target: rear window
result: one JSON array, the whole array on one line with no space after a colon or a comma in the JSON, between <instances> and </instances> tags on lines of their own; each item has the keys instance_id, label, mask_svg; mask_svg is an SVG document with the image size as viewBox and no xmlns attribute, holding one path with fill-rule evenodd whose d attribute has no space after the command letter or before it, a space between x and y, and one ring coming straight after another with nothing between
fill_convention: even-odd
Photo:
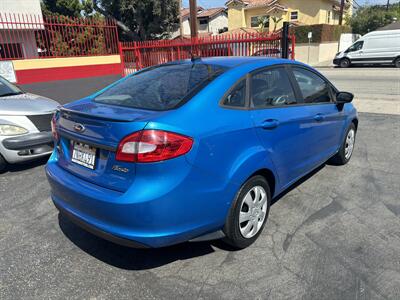
<instances>
[{"instance_id":1,"label":"rear window","mask_svg":"<svg viewBox=\"0 0 400 300\"><path fill-rule=\"evenodd\" d=\"M94 101L102 103L142 109L155 110L165 110L172 109L178 106L192 94L202 88L226 70L223 67L198 63L192 64L178 64L162 65L136 74L108 89L94 99Z\"/></svg>"}]
</instances>

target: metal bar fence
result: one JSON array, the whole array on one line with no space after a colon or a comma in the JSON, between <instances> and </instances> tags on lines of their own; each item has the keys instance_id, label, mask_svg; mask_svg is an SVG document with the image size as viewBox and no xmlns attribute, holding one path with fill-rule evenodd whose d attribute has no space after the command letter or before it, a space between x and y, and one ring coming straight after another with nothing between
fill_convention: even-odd
<instances>
[{"instance_id":1,"label":"metal bar fence","mask_svg":"<svg viewBox=\"0 0 400 300\"><path fill-rule=\"evenodd\" d=\"M122 70L122 75L128 75L138 70L151 66L176 60L189 59L192 55L201 57L222 56L256 56L281 57L281 36L277 34L273 35L268 35L261 33L253 33L249 34L228 34L217 36L199 38L155 41L131 42L121 42L119 46L121 54ZM295 37L293 35L289 37L289 58L295 59Z\"/></svg>"},{"instance_id":2,"label":"metal bar fence","mask_svg":"<svg viewBox=\"0 0 400 300\"><path fill-rule=\"evenodd\" d=\"M112 20L104 19L82 18L74 18L63 16L48 16L24 14L10 14L0 13L0 60L21 59L44 58L87 56L119 54L118 35L117 24Z\"/></svg>"}]
</instances>

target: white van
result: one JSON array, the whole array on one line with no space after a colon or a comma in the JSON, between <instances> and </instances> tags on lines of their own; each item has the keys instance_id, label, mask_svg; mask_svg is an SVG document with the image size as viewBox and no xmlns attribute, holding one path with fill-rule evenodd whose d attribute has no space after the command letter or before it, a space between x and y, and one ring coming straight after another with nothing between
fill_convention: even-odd
<instances>
[{"instance_id":1,"label":"white van","mask_svg":"<svg viewBox=\"0 0 400 300\"><path fill-rule=\"evenodd\" d=\"M388 30L371 32L365 35L358 40L347 49L336 54L333 63L341 67L348 67L354 64L391 64L400 68L400 29L398 30Z\"/></svg>"}]
</instances>

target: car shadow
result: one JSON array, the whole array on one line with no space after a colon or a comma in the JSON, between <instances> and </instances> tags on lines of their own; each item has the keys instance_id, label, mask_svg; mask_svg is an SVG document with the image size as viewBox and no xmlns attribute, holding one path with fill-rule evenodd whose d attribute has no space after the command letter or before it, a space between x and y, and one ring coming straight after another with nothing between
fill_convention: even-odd
<instances>
[{"instance_id":1,"label":"car shadow","mask_svg":"<svg viewBox=\"0 0 400 300\"><path fill-rule=\"evenodd\" d=\"M153 249L137 249L123 246L107 241L88 232L78 226L60 213L58 216L59 225L62 231L67 238L78 247L85 252L103 262L118 268L128 270L146 270L162 266L178 260L184 260L209 254L215 252L215 248L227 251L239 251L219 240L204 242L188 242L168 247ZM291 186L284 192L273 199L272 204L278 201L291 191L316 174L326 166L324 164L302 178Z\"/></svg>"},{"instance_id":2,"label":"car shadow","mask_svg":"<svg viewBox=\"0 0 400 300\"><path fill-rule=\"evenodd\" d=\"M42 166L46 164L48 160L50 155L49 156L45 156L32 161L27 162L23 163L15 164L8 164L4 170L2 171L0 171L0 174L5 174L9 172L12 173L29 170L30 169L37 167Z\"/></svg>"},{"instance_id":3,"label":"car shadow","mask_svg":"<svg viewBox=\"0 0 400 300\"><path fill-rule=\"evenodd\" d=\"M103 262L118 268L128 270L145 270L154 268L168 264L178 260L184 260L209 254L215 251L211 242L188 242L168 247L153 249L138 249L122 246L108 241L98 237L82 229L59 213L58 218L60 227L65 236L78 247L85 252Z\"/></svg>"}]
</instances>

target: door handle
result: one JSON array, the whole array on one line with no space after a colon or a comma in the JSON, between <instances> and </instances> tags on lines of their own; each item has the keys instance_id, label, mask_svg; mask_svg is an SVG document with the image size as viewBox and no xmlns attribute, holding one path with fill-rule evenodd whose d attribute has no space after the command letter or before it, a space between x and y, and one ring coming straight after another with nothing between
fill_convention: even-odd
<instances>
[{"instance_id":1,"label":"door handle","mask_svg":"<svg viewBox=\"0 0 400 300\"><path fill-rule=\"evenodd\" d=\"M320 122L324 120L325 118L322 114L318 114L314 116L314 120L318 122Z\"/></svg>"},{"instance_id":2,"label":"door handle","mask_svg":"<svg viewBox=\"0 0 400 300\"><path fill-rule=\"evenodd\" d=\"M273 129L279 126L279 121L275 119L268 119L264 121L263 120L262 127L264 129Z\"/></svg>"}]
</instances>

